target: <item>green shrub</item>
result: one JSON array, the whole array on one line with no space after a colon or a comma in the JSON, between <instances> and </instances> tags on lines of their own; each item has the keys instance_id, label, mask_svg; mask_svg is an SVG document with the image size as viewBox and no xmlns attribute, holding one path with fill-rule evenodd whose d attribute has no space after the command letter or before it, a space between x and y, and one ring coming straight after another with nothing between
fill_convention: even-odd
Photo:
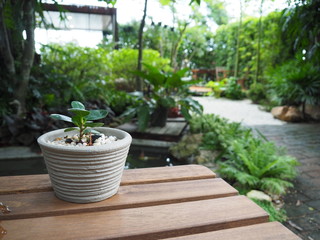
<instances>
[{"instance_id":1,"label":"green shrub","mask_svg":"<svg viewBox=\"0 0 320 240\"><path fill-rule=\"evenodd\" d=\"M237 78L231 77L223 79L220 81L209 81L206 85L206 87L210 87L212 90L212 92L209 92L209 95L213 95L218 98L223 97L236 100L242 99L246 96L245 95L242 91L241 87L237 82Z\"/></svg>"},{"instance_id":2,"label":"green shrub","mask_svg":"<svg viewBox=\"0 0 320 240\"><path fill-rule=\"evenodd\" d=\"M301 56L297 56L297 58L286 62L273 69L268 72L269 96L270 100L275 102L279 105L298 105L307 103L310 104L316 104L320 103L320 74L319 67L314 66L311 62L303 61Z\"/></svg>"},{"instance_id":3,"label":"green shrub","mask_svg":"<svg viewBox=\"0 0 320 240\"><path fill-rule=\"evenodd\" d=\"M275 144L254 136L251 129L244 128L238 123L229 123L226 119L210 114L194 117L190 122L190 131L193 133L202 133L204 134L201 146L206 149L215 151L217 150L221 152L217 159L218 161L218 171L222 177L231 182L244 189L255 189L264 191L270 194L284 194L287 188L293 186L290 182L296 175L295 167L298 163L295 159L285 154L285 150L275 146Z\"/></svg>"},{"instance_id":4,"label":"green shrub","mask_svg":"<svg viewBox=\"0 0 320 240\"><path fill-rule=\"evenodd\" d=\"M258 83L254 84L251 84L248 93L248 97L255 103L259 103L267 99L267 93L266 95L267 88L266 84Z\"/></svg>"},{"instance_id":5,"label":"green shrub","mask_svg":"<svg viewBox=\"0 0 320 240\"><path fill-rule=\"evenodd\" d=\"M212 92L209 92L209 95L212 95L218 98L222 97L226 87L225 88L226 83L226 79L224 79L220 81L209 81L206 85L206 87L208 87L212 89Z\"/></svg>"},{"instance_id":6,"label":"green shrub","mask_svg":"<svg viewBox=\"0 0 320 240\"><path fill-rule=\"evenodd\" d=\"M244 137L251 136L251 130L242 127L240 123L234 123L236 122L229 123L227 119L219 117L219 116L211 114L203 114L205 115L193 116L190 122L190 133L203 133L204 135L203 140L201 145L203 149L216 150L226 152L230 145L230 141L239 138Z\"/></svg>"},{"instance_id":7,"label":"green shrub","mask_svg":"<svg viewBox=\"0 0 320 240\"><path fill-rule=\"evenodd\" d=\"M107 100L107 94L110 87L107 83L108 75L108 60L107 55L110 51L103 49L98 49L78 46L72 43L69 43L64 45L54 44L44 45L41 50L41 55L42 65L39 69L37 79L41 79L41 81L36 79L31 83L42 95L42 101L47 105L55 104L56 106L67 105L71 100L78 99L82 101L90 99L100 99Z\"/></svg>"},{"instance_id":8,"label":"green shrub","mask_svg":"<svg viewBox=\"0 0 320 240\"><path fill-rule=\"evenodd\" d=\"M110 61L111 79L116 80L114 79L122 78L128 81L129 84L134 85L135 83L136 76L134 72L137 68L138 50L136 49L121 49L119 50L114 50L110 55ZM157 68L166 71L172 70L169 65L171 59L161 58L160 53L154 50L149 49L145 49L143 52L143 62L152 65Z\"/></svg>"},{"instance_id":9,"label":"green shrub","mask_svg":"<svg viewBox=\"0 0 320 240\"><path fill-rule=\"evenodd\" d=\"M261 190L270 194L276 194L280 195L285 193L287 188L293 186L289 180L293 179L296 175L295 167L298 163L294 158L284 154L282 150L277 148L272 142L266 142L261 139L251 137L244 139L236 139L231 142L227 160L219 164L219 172L222 176L232 180L236 180L241 185L248 188Z\"/></svg>"},{"instance_id":10,"label":"green shrub","mask_svg":"<svg viewBox=\"0 0 320 240\"><path fill-rule=\"evenodd\" d=\"M109 103L111 108L115 113L116 115L120 115L125 111L128 106L131 106L135 104L135 100L134 97L126 92L122 91L118 91L112 90L109 95Z\"/></svg>"},{"instance_id":11,"label":"green shrub","mask_svg":"<svg viewBox=\"0 0 320 240\"><path fill-rule=\"evenodd\" d=\"M224 94L226 98L237 100L243 99L245 96L245 95L242 91L241 87L237 82L237 78L233 77L228 77L226 81L225 90Z\"/></svg>"}]
</instances>

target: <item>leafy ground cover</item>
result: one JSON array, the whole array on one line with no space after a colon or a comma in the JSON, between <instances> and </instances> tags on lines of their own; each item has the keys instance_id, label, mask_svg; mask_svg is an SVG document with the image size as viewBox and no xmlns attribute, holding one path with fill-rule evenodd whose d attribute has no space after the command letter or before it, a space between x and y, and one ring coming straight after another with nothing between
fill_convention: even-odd
<instances>
[{"instance_id":1,"label":"leafy ground cover","mask_svg":"<svg viewBox=\"0 0 320 240\"><path fill-rule=\"evenodd\" d=\"M194 116L190 122L190 134L197 137L199 143L197 147L192 147L193 151L190 151L191 147L185 146L185 148L189 150L188 155L195 159L199 159L193 155L200 155L201 150L210 151L207 154L207 162L215 164L217 173L237 189L242 194L246 194L252 190L257 190L265 193L278 203L281 198L289 188L294 186L291 182L297 174L295 167L299 164L296 159L286 154L285 149L278 147L272 142L268 141L260 134L254 134L253 130L244 127L239 123L234 123L215 115L209 114L205 114L200 116ZM271 220L285 220L285 214L283 210L278 209L277 205L271 202L260 200L256 200L259 205L266 209L271 215ZM176 146L170 150L175 154Z\"/></svg>"}]
</instances>

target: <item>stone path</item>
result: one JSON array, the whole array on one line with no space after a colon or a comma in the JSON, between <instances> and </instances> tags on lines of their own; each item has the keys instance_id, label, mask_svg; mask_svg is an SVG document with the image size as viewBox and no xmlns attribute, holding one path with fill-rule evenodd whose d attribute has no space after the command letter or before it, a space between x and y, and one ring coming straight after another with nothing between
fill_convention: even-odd
<instances>
[{"instance_id":1,"label":"stone path","mask_svg":"<svg viewBox=\"0 0 320 240\"><path fill-rule=\"evenodd\" d=\"M217 114L230 120L230 121L241 122L245 125L259 130L268 140L273 141L279 146L284 146L289 154L297 158L301 165L297 167L299 175L294 182L295 187L285 196L285 210L287 211L288 219L284 224L303 239L308 240L316 240L320 239L320 123L311 124L301 123L289 124L273 118L271 114L260 110L258 105L253 104L248 100L235 101L224 99L215 99L211 97L198 97L196 98L204 107L204 112Z\"/></svg>"}]
</instances>

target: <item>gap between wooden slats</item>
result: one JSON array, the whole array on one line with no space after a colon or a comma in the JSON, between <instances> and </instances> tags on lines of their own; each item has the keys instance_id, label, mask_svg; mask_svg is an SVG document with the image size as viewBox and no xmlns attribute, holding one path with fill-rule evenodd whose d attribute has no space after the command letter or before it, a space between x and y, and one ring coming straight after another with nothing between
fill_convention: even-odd
<instances>
[{"instance_id":1,"label":"gap between wooden slats","mask_svg":"<svg viewBox=\"0 0 320 240\"><path fill-rule=\"evenodd\" d=\"M237 227L261 223L268 221L268 216L266 212L250 200L243 196L234 196L230 197L205 200L155 206L107 211L103 211L91 213L73 214L60 216L1 221L2 228L7 232L6 237L11 240L28 239L44 239L48 240L55 239L63 240L94 239L154 239L174 237Z\"/></svg>"},{"instance_id":2,"label":"gap between wooden slats","mask_svg":"<svg viewBox=\"0 0 320 240\"><path fill-rule=\"evenodd\" d=\"M47 216L55 216L62 215L85 212L93 212L120 209L140 207L191 201L217 198L233 196L238 194L237 190L232 187L223 180L219 178L213 178L211 179L185 181L165 183L135 185L121 186L117 194L109 199L100 202L87 204L78 204L65 202L55 197L53 192L25 193L18 196L16 194L2 195L0 198L3 203L12 210L9 214L0 215L0 220L18 219L27 218L33 218Z\"/></svg>"}]
</instances>

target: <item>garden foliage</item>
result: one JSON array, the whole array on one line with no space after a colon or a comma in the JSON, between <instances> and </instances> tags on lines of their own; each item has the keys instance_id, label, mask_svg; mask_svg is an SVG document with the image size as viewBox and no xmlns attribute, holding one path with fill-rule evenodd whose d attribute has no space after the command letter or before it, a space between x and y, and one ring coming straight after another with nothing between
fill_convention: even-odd
<instances>
[{"instance_id":1,"label":"garden foliage","mask_svg":"<svg viewBox=\"0 0 320 240\"><path fill-rule=\"evenodd\" d=\"M209 114L197 117L193 117L190 123L190 131L193 133L203 133L202 148L220 152L216 160L218 163L218 171L223 178L227 179L232 183L239 188L248 190L253 189L260 190L272 194L280 195L285 193L287 188L292 186L291 180L296 176L295 166L297 165L297 161L292 157L286 155L284 149L278 148L274 143L266 141L265 139L254 135L252 130L242 127L240 123L229 123L226 119L213 115Z\"/></svg>"},{"instance_id":2,"label":"garden foliage","mask_svg":"<svg viewBox=\"0 0 320 240\"><path fill-rule=\"evenodd\" d=\"M131 49L112 50L103 48L91 48L78 46L72 43L63 45L55 44L45 45L42 49L41 55L42 57L42 64L39 68L38 76L32 81L32 86L36 89L38 94L34 94L35 97L40 98L45 105L53 105L57 106L66 105L74 99L85 100L94 100L98 99L113 105L118 108L123 110L123 107L117 106L114 100L119 98L115 96L116 92L113 90L118 79L123 79L125 87L125 89L134 85L135 75L133 71L136 67L136 61L138 54L137 50ZM170 69L168 59L160 58L158 52L154 50L144 50L144 57L146 61L151 63L160 68L166 69ZM129 104L129 97L124 97ZM119 102L121 106L125 103Z\"/></svg>"},{"instance_id":3,"label":"garden foliage","mask_svg":"<svg viewBox=\"0 0 320 240\"><path fill-rule=\"evenodd\" d=\"M273 12L262 18L262 36L261 40L259 72L258 81L254 81L254 74L257 69L258 19L251 17L244 18L240 39L239 56L239 78L246 78L246 87L249 88L248 96L255 102L265 104L271 106L286 104L293 105L318 104L320 100L319 87L320 53L317 38L319 35L319 25L317 20L320 16L315 6L320 4L318 0L310 1L296 1L295 6L286 9L280 12ZM236 35L238 30L238 23L232 23L230 24L221 26L217 31L214 38L215 61L218 66L225 66L230 70L234 70L235 58Z\"/></svg>"},{"instance_id":4,"label":"garden foliage","mask_svg":"<svg viewBox=\"0 0 320 240\"><path fill-rule=\"evenodd\" d=\"M314 65L309 61L303 60L300 54L297 57L282 64L274 68L267 73L268 79L267 81L269 90L268 92L268 96L272 102L276 105L294 105L298 106L302 104L311 104L315 105L320 103L320 68Z\"/></svg>"},{"instance_id":5,"label":"garden foliage","mask_svg":"<svg viewBox=\"0 0 320 240\"><path fill-rule=\"evenodd\" d=\"M197 81L192 81L182 80L188 70L187 68L174 72L161 70L154 66L148 64L144 64L145 71L135 71L134 73L138 76L144 79L148 91L143 94L134 93L136 100L132 106L128 106L127 110L121 115L126 119L130 119L134 117L138 117L138 126L139 130L144 131L149 125L151 123L158 118L162 118L165 114L165 120L169 109L177 107L181 109L181 113L187 120L191 120L191 113L202 114L203 107L196 101L189 96L188 87Z\"/></svg>"},{"instance_id":6,"label":"garden foliage","mask_svg":"<svg viewBox=\"0 0 320 240\"><path fill-rule=\"evenodd\" d=\"M237 81L237 78L233 77L229 77L229 78L222 79L221 81L210 81L205 85L208 87L212 88L212 92L207 93L214 96L218 98L221 97L225 97L229 99L240 100L238 99L242 99L246 96L245 95Z\"/></svg>"}]
</instances>

